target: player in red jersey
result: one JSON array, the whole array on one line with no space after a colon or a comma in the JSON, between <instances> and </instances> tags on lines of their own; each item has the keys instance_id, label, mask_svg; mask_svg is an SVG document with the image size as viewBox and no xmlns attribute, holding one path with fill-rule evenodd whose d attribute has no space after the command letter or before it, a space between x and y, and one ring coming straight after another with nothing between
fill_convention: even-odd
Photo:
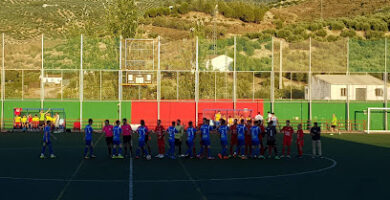
<instances>
[{"instance_id":1,"label":"player in red jersey","mask_svg":"<svg viewBox=\"0 0 390 200\"><path fill-rule=\"evenodd\" d=\"M302 125L300 124L298 124L297 137L297 141L295 142L297 142L298 158L302 158L303 154L304 137L304 133L302 129Z\"/></svg>"},{"instance_id":2,"label":"player in red jersey","mask_svg":"<svg viewBox=\"0 0 390 200\"><path fill-rule=\"evenodd\" d=\"M266 131L265 133L265 128L263 124L263 120L262 120L258 121L258 122L261 132L259 135L260 147L260 154L259 158L262 159L266 158L264 157L265 149L263 143L263 139L265 135Z\"/></svg>"},{"instance_id":3,"label":"player in red jersey","mask_svg":"<svg viewBox=\"0 0 390 200\"><path fill-rule=\"evenodd\" d=\"M294 132L294 131L293 127L290 126L290 122L288 119L286 122L286 126L283 127L281 131L284 135L283 142L282 154L281 158L285 157L286 156L287 158L291 158L290 153L291 150L292 136ZM287 156L285 150L287 147Z\"/></svg>"},{"instance_id":4,"label":"player in red jersey","mask_svg":"<svg viewBox=\"0 0 390 200\"><path fill-rule=\"evenodd\" d=\"M161 120L157 120L157 126L155 128L154 133L155 133L157 137L158 149L158 155L154 156L157 158L164 158L165 152L165 139L164 141L165 132L164 134L165 129L161 124Z\"/></svg>"},{"instance_id":5,"label":"player in red jersey","mask_svg":"<svg viewBox=\"0 0 390 200\"><path fill-rule=\"evenodd\" d=\"M126 118L124 118L123 121L123 125L121 126L123 138L124 153L126 157L129 157L133 155L132 146L132 135L133 131L131 126L128 123ZM129 151L130 153L129 155L127 150L129 147Z\"/></svg>"},{"instance_id":6,"label":"player in red jersey","mask_svg":"<svg viewBox=\"0 0 390 200\"><path fill-rule=\"evenodd\" d=\"M247 131L245 133L245 154L247 157L252 155L252 140L251 133L250 131L252 126L252 122L251 120L247 120L247 124L246 125Z\"/></svg>"},{"instance_id":7,"label":"player in red jersey","mask_svg":"<svg viewBox=\"0 0 390 200\"><path fill-rule=\"evenodd\" d=\"M230 151L230 156L232 156L234 151L233 150L236 145L237 147L238 142L237 133L237 127L238 123L237 119L234 119L234 121L233 125L230 126L231 134ZM240 153L239 151L238 153Z\"/></svg>"}]
</instances>

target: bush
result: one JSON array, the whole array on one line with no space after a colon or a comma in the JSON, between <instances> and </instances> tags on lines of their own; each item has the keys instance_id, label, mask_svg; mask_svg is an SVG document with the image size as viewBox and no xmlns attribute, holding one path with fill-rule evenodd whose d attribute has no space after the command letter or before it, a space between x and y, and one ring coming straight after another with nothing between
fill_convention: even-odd
<instances>
[{"instance_id":1,"label":"bush","mask_svg":"<svg viewBox=\"0 0 390 200\"><path fill-rule=\"evenodd\" d=\"M365 34L366 39L370 40L374 40L381 39L384 37L384 32L376 31L366 31Z\"/></svg>"},{"instance_id":2,"label":"bush","mask_svg":"<svg viewBox=\"0 0 390 200\"><path fill-rule=\"evenodd\" d=\"M357 22L355 26L355 29L358 30L362 30L367 31L371 29L371 26L368 22L360 21L361 22Z\"/></svg>"},{"instance_id":3,"label":"bush","mask_svg":"<svg viewBox=\"0 0 390 200\"><path fill-rule=\"evenodd\" d=\"M332 30L343 30L345 26L344 23L343 23L339 21L334 21L330 23L329 24L329 29Z\"/></svg>"},{"instance_id":4,"label":"bush","mask_svg":"<svg viewBox=\"0 0 390 200\"><path fill-rule=\"evenodd\" d=\"M312 23L308 25L307 24L307 29L311 31L316 31L322 29L323 27L321 23Z\"/></svg>"},{"instance_id":5,"label":"bush","mask_svg":"<svg viewBox=\"0 0 390 200\"><path fill-rule=\"evenodd\" d=\"M371 28L371 30L378 31L388 31L388 24L384 21L380 19L372 19L374 20L370 20Z\"/></svg>"},{"instance_id":6,"label":"bush","mask_svg":"<svg viewBox=\"0 0 390 200\"><path fill-rule=\"evenodd\" d=\"M148 36L150 38L157 38L158 36L158 34L153 32L151 33L149 33Z\"/></svg>"},{"instance_id":7,"label":"bush","mask_svg":"<svg viewBox=\"0 0 390 200\"><path fill-rule=\"evenodd\" d=\"M321 37L325 37L327 34L327 32L323 29L317 31L316 30L315 35Z\"/></svg>"},{"instance_id":8,"label":"bush","mask_svg":"<svg viewBox=\"0 0 390 200\"><path fill-rule=\"evenodd\" d=\"M280 38L284 38L287 39L291 34L292 36L292 32L290 30L282 29L278 31L277 30L276 36Z\"/></svg>"},{"instance_id":9,"label":"bush","mask_svg":"<svg viewBox=\"0 0 390 200\"><path fill-rule=\"evenodd\" d=\"M340 38L338 36L330 35L328 36L327 36L326 40L329 42L333 42L338 40Z\"/></svg>"},{"instance_id":10,"label":"bush","mask_svg":"<svg viewBox=\"0 0 390 200\"><path fill-rule=\"evenodd\" d=\"M343 30L340 35L342 37L347 37L352 38L356 36L356 32L353 30L352 30L346 29L348 30Z\"/></svg>"}]
</instances>

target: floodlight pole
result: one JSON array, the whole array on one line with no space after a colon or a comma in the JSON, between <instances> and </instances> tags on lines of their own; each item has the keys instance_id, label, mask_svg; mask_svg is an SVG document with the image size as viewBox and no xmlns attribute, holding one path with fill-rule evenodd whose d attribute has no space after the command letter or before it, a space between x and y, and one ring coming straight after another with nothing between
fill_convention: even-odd
<instances>
[{"instance_id":1,"label":"floodlight pole","mask_svg":"<svg viewBox=\"0 0 390 200\"><path fill-rule=\"evenodd\" d=\"M118 119L120 120L122 117L122 90L123 92L122 83L122 77L123 79L122 70L122 38L123 40L122 36L120 36L119 47L119 63L118 80Z\"/></svg>"},{"instance_id":2,"label":"floodlight pole","mask_svg":"<svg viewBox=\"0 0 390 200\"><path fill-rule=\"evenodd\" d=\"M237 76L236 67L237 49L237 45L236 36L234 36L234 58L233 75L233 109L236 109L237 95Z\"/></svg>"},{"instance_id":3,"label":"floodlight pole","mask_svg":"<svg viewBox=\"0 0 390 200\"><path fill-rule=\"evenodd\" d=\"M5 93L4 95L5 90L4 85L5 87L5 79L4 81L5 75L4 76L5 70L4 71L5 64L5 52L4 54L5 48L5 36L3 32L2 34L2 62L1 85L1 129L5 128L4 127L4 101Z\"/></svg>"},{"instance_id":4,"label":"floodlight pole","mask_svg":"<svg viewBox=\"0 0 390 200\"><path fill-rule=\"evenodd\" d=\"M158 58L157 63L157 108L157 118L160 119L160 111L161 93L161 78L160 57L160 53L161 45L160 36L158 36L157 53ZM154 52L154 49L153 50Z\"/></svg>"},{"instance_id":5,"label":"floodlight pole","mask_svg":"<svg viewBox=\"0 0 390 200\"><path fill-rule=\"evenodd\" d=\"M199 107L198 108L199 98L199 59L199 50L198 37L196 37L196 58L195 65L196 63L195 76L195 101L196 117L195 115L196 126L198 125L199 119L198 111Z\"/></svg>"},{"instance_id":6,"label":"floodlight pole","mask_svg":"<svg viewBox=\"0 0 390 200\"><path fill-rule=\"evenodd\" d=\"M273 36L271 41L272 47L272 65L270 81L271 81L270 91L271 107L271 112L274 112L274 101L275 103L274 98L274 38Z\"/></svg>"},{"instance_id":7,"label":"floodlight pole","mask_svg":"<svg viewBox=\"0 0 390 200\"><path fill-rule=\"evenodd\" d=\"M40 103L41 105L40 106L42 110L44 107L44 79L45 81L44 76L44 36L42 33L41 40L41 86Z\"/></svg>"},{"instance_id":8,"label":"floodlight pole","mask_svg":"<svg viewBox=\"0 0 390 200\"><path fill-rule=\"evenodd\" d=\"M79 90L80 108L80 129L82 129L83 123L82 125L83 115L83 36L81 33L80 50L80 72L79 79L80 77L79 84Z\"/></svg>"}]
</instances>

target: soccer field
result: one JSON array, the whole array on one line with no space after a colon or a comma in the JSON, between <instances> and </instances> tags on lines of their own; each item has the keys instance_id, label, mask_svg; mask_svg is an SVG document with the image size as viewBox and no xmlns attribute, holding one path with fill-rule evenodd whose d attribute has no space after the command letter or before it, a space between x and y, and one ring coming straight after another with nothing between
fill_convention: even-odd
<instances>
[{"instance_id":1,"label":"soccer field","mask_svg":"<svg viewBox=\"0 0 390 200\"><path fill-rule=\"evenodd\" d=\"M57 159L39 159L41 144L41 133L14 133L0 135L0 199L53 199L57 200L73 199L190 199L311 199L389 199L388 184L390 177L390 135L366 135L360 134L324 135L322 140L325 159L313 159L308 154L302 159L288 159L244 160L238 159L222 160L154 159L150 160L112 159L108 157L103 134L98 134L94 136L96 159L86 160L82 159L83 149L83 135L79 133L56 135L58 140L52 142ZM213 155L219 152L219 146L217 138L213 135L212 146ZM311 153L311 143L309 135L305 135L305 153ZM153 156L157 153L155 137L152 139ZM293 145L293 154L297 153Z\"/></svg>"}]
</instances>

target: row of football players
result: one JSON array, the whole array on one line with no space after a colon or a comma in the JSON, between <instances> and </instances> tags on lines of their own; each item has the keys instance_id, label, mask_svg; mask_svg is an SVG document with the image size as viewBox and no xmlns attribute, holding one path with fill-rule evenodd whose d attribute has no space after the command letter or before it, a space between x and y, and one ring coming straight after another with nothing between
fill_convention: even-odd
<instances>
[{"instance_id":1,"label":"row of football players","mask_svg":"<svg viewBox=\"0 0 390 200\"><path fill-rule=\"evenodd\" d=\"M256 121L249 120L245 122L243 118L239 124L237 120L229 127L224 119L220 119L220 125L216 127L210 126L209 119L203 118L203 124L196 128L191 120L186 129L182 126L180 120L174 121L166 130L161 124L160 120L157 121L157 125L154 130L149 130L145 124L144 120L140 120L140 125L135 132L125 118L121 126L119 119L115 122L115 126L110 125L108 120L105 121L104 132L109 155L113 158L122 158L132 155L132 137L135 133L138 134L138 146L136 152L136 158L144 157L151 160L150 135L154 133L157 137L158 153L155 157L160 158L168 157L174 160L177 156L182 157L194 158L195 156L199 158L207 157L209 159L214 159L211 152L211 141L210 134L218 134L221 147L221 151L217 154L219 159L228 159L232 157L239 157L243 159L252 158L256 158L265 159L265 153L268 149L268 158L272 157L274 150L274 158L286 157L291 158L290 154L294 131L288 119L286 125L280 131L283 135L283 144L282 155L279 157L276 144L276 137L277 131L276 124L278 123L271 120L267 122L267 127L264 127L262 120ZM89 119L88 125L85 128L85 143L84 158L87 159L96 157L93 152L93 120ZM50 120L44 130L43 145L41 154L41 158L45 158L44 154L47 145L49 147L50 157L54 158L50 134ZM303 141L304 135L301 124L298 124L296 134L296 141L298 157L302 157L303 151ZM200 150L196 153L195 144L195 137L200 134ZM183 155L181 151L183 136L187 145L187 151ZM169 149L166 155L165 153L166 135L168 139ZM228 152L229 141L227 136L230 135L230 152ZM175 155L175 147L178 147L178 155ZM263 146L266 140L267 147Z\"/></svg>"}]
</instances>

